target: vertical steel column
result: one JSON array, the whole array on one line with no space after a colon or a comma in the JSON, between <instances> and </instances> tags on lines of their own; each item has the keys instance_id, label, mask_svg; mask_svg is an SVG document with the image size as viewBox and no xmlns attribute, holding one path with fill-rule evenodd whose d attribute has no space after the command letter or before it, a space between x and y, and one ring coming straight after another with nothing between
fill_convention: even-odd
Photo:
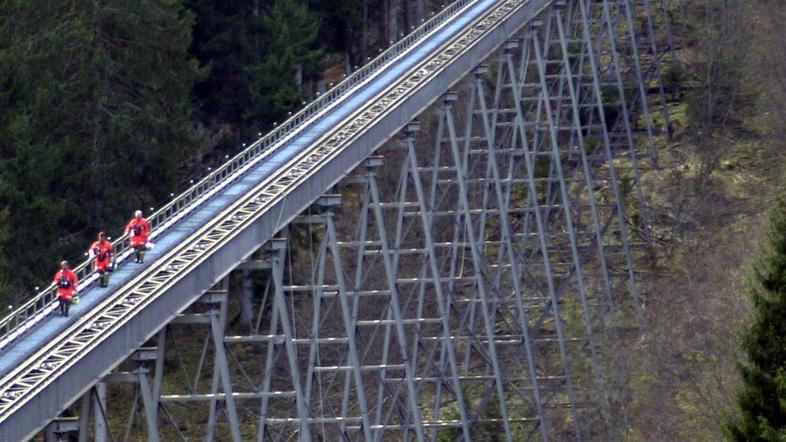
<instances>
[{"instance_id":1,"label":"vertical steel column","mask_svg":"<svg viewBox=\"0 0 786 442\"><path fill-rule=\"evenodd\" d=\"M144 370L139 366L136 371L137 379L144 406L148 433L148 442L157 442L160 440L158 432L157 417L156 409L158 404L155 400L151 391L151 386L147 377L146 370Z\"/></svg>"},{"instance_id":2,"label":"vertical steel column","mask_svg":"<svg viewBox=\"0 0 786 442\"><path fill-rule=\"evenodd\" d=\"M106 384L103 382L99 382L94 386L92 390L94 417L94 442L106 442L109 430L108 427L108 420L106 414Z\"/></svg>"},{"instance_id":3,"label":"vertical steel column","mask_svg":"<svg viewBox=\"0 0 786 442\"><path fill-rule=\"evenodd\" d=\"M211 331L215 351L214 362L216 364L218 373L218 379L225 395L225 404L229 420L229 423L233 441L240 442L242 438L235 401L233 394L232 384L223 340L226 321L226 298L220 304L219 311L212 309L209 315L210 319ZM207 437L212 438L215 424L215 401L211 401L211 419Z\"/></svg>"},{"instance_id":4,"label":"vertical steel column","mask_svg":"<svg viewBox=\"0 0 786 442\"><path fill-rule=\"evenodd\" d=\"M604 234L602 229L599 211L597 206L591 168L587 156L585 139L581 121L580 103L574 78L574 70L569 59L568 44L566 40L566 34L563 26L561 10L558 6L552 10L552 17L555 22L558 33L558 39L562 56L562 67L567 83L571 110L570 114L573 125L571 132L572 137L575 137L581 160L581 165L584 178L584 184L587 190L593 229L599 264L603 281L603 286L611 317L611 325L616 331L617 323L615 302L613 298L612 289L603 238ZM581 78L581 73L578 77L580 84Z\"/></svg>"},{"instance_id":5,"label":"vertical steel column","mask_svg":"<svg viewBox=\"0 0 786 442\"><path fill-rule=\"evenodd\" d=\"M314 283L315 288L313 298L312 324L309 341L309 353L306 378L305 396L305 400L310 403L312 399L314 378L316 374L314 369L316 365L319 347L318 341L321 312L321 305L323 301L323 291L324 277L327 255L327 238L325 234L320 242L318 254L316 258L317 268L317 274Z\"/></svg>"},{"instance_id":6,"label":"vertical steel column","mask_svg":"<svg viewBox=\"0 0 786 442\"><path fill-rule=\"evenodd\" d=\"M417 156L414 148L410 143L408 151L408 159L410 163L411 174L416 192L420 217L428 255L428 262L431 274L435 282L434 286L440 317L442 321L442 331L444 338L444 343L449 366L452 385L457 402L462 423L463 436L467 441L471 440L468 416L459 377L459 373L450 323L450 312L446 297L443 292L438 263L431 228L431 219L424 195L418 167ZM436 178L431 185L436 187ZM439 395L436 400L439 402ZM442 131L437 132L441 135Z\"/></svg>"},{"instance_id":7,"label":"vertical steel column","mask_svg":"<svg viewBox=\"0 0 786 442\"><path fill-rule=\"evenodd\" d=\"M512 438L509 424L506 395L504 389L505 382L497 354L494 336L494 327L489 315L489 304L483 275L485 266L477 244L467 192L467 186L464 175L460 166L462 162L456 138L456 131L453 119L451 100L447 96L443 98L443 109L450 139L450 146L457 169L456 177L459 189L459 208L465 210L464 218L471 249L473 264L477 281L477 286L482 305L483 315L488 343L488 349L493 367L499 404L502 415L502 420L506 441L511 442Z\"/></svg>"},{"instance_id":8,"label":"vertical steel column","mask_svg":"<svg viewBox=\"0 0 786 442\"><path fill-rule=\"evenodd\" d=\"M290 373L296 396L296 404L299 422L299 440L303 442L309 442L311 438L308 407L305 400L301 386L297 352L295 348L294 339L284 296L283 287L283 264L286 251L286 240L271 240L269 248L272 253L271 259L273 280L275 289L274 295L284 334L284 341Z\"/></svg>"},{"instance_id":9,"label":"vertical steel column","mask_svg":"<svg viewBox=\"0 0 786 442\"><path fill-rule=\"evenodd\" d=\"M79 426L79 435L78 442L88 442L89 420L91 404L92 388L83 394L81 401L80 409Z\"/></svg>"},{"instance_id":10,"label":"vertical steel column","mask_svg":"<svg viewBox=\"0 0 786 442\"><path fill-rule=\"evenodd\" d=\"M272 376L274 365L274 358L279 316L280 309L278 305L281 298L274 294L272 302L269 332L270 340L268 344L265 358L263 379L259 389L264 393L271 391ZM260 402L260 408L257 437L257 442L262 442L266 434L267 426L269 399L269 395L263 395ZM278 275L275 273L271 279L276 280L273 284L273 291L281 290L281 282L277 281ZM272 268L272 260L273 256L266 257L271 263ZM265 307L264 302L260 307L260 311Z\"/></svg>"},{"instance_id":11,"label":"vertical steel column","mask_svg":"<svg viewBox=\"0 0 786 442\"><path fill-rule=\"evenodd\" d=\"M672 128L669 120L671 120L663 82L660 58L660 54L656 40L651 11L650 0L643 0L643 4L645 9L644 16L645 14L646 25L649 42L652 53L652 60L655 77L657 83L659 96L661 101L661 110L664 120L664 124L666 128L668 137L672 138ZM655 159L657 159L657 151L655 151ZM668 18L664 19L668 22ZM654 163L657 165L657 161Z\"/></svg>"},{"instance_id":12,"label":"vertical steel column","mask_svg":"<svg viewBox=\"0 0 786 442\"><path fill-rule=\"evenodd\" d=\"M156 357L154 373L154 377L152 391L152 396L154 403L154 407L150 410L153 422L158 422L158 415L159 409L162 405L160 402L161 390L163 379L166 349L166 338L167 324L157 333L156 348Z\"/></svg>"},{"instance_id":13,"label":"vertical steel column","mask_svg":"<svg viewBox=\"0 0 786 442\"><path fill-rule=\"evenodd\" d=\"M361 297L358 291L360 291L364 281L364 276L370 276L373 265L364 263L367 249L369 213L371 202L371 197L370 181L373 177L371 157L363 162L367 170L363 177L364 188L362 208L359 215L360 219L358 224L357 251L354 285L356 293L353 299L352 316L357 318ZM379 373L377 399L374 424L377 428L374 432L375 440L380 440L383 429L379 427L381 423L385 393L386 368L382 368ZM391 325L387 322L384 326L385 334L383 339L382 362L383 367L388 364L389 350L389 343L391 332ZM350 387L351 377L347 371L345 375L344 392L348 391ZM348 398L346 394L342 406L342 413L346 415L348 404ZM392 313L388 308L386 319L390 321Z\"/></svg>"},{"instance_id":14,"label":"vertical steel column","mask_svg":"<svg viewBox=\"0 0 786 442\"><path fill-rule=\"evenodd\" d=\"M629 0L617 0L623 3L624 16L627 23L627 29L630 41L631 49L631 53L633 60L633 67L639 92L641 103L641 107L644 114L645 125L647 134L647 141L651 158L654 164L657 164L657 153L655 149L652 128L652 119L651 119L645 86L645 77L642 73L635 26L632 15Z\"/></svg>"},{"instance_id":15,"label":"vertical steel column","mask_svg":"<svg viewBox=\"0 0 786 442\"><path fill-rule=\"evenodd\" d=\"M364 275L368 277L372 274L375 267L375 262L373 258L366 264L365 257L369 240L367 236L371 195L367 176L372 168L371 163L376 164L381 158L370 157L365 160L366 174L361 178L364 184L363 205L360 213L359 234L357 241L357 254L354 285L354 292L351 316L355 321L359 314L362 295L361 291L364 281ZM378 401L376 406L377 414L374 425L379 425L381 417L385 382L390 345L391 325L389 321L383 326L385 335L383 339L382 363L377 384L379 389L377 396ZM344 386L344 394L342 402L342 416L347 416L349 408L349 395L352 379L351 373L348 369L345 373ZM386 320L390 321L392 316L391 310L387 308ZM368 347L363 353L362 362L367 356L370 349ZM381 428L374 432L376 438L380 438Z\"/></svg>"},{"instance_id":16,"label":"vertical steel column","mask_svg":"<svg viewBox=\"0 0 786 442\"><path fill-rule=\"evenodd\" d=\"M574 263L576 280L578 287L578 292L584 318L590 354L591 366L599 394L603 391L603 385L597 361L596 346L584 283L584 277L582 272L576 237L576 230L571 215L570 200L564 178L558 143L559 143L556 127L560 122L554 120L551 107L551 100L546 78L545 62L542 56L537 28L531 27L529 35L534 47L540 80L542 98L545 103L547 122L549 129L553 160L559 179L559 186L564 208L565 222L569 238L571 253ZM608 420L609 412L605 405L605 400L601 400L602 413Z\"/></svg>"},{"instance_id":17,"label":"vertical steel column","mask_svg":"<svg viewBox=\"0 0 786 442\"><path fill-rule=\"evenodd\" d=\"M356 322L357 318L351 316L348 301L347 289L344 280L344 273L339 249L337 244L337 240L332 211L329 210L325 213L327 233L329 239L328 246L333 258L335 276L339 291L338 295L346 334L349 346L349 356L350 369L353 374L357 397L360 408L363 425L362 431L366 440L372 440L371 428L363 380L361 370L361 364L359 359L355 337L357 326ZM349 391L345 390L345 396Z\"/></svg>"},{"instance_id":18,"label":"vertical steel column","mask_svg":"<svg viewBox=\"0 0 786 442\"><path fill-rule=\"evenodd\" d=\"M589 49L588 56L591 72L592 86L598 111L603 138L604 149L607 158L613 193L616 201L617 217L621 232L620 238L622 242L626 259L631 298L634 306L638 323L642 324L642 314L638 296L636 277L633 268L633 261L628 240L626 219L622 197L619 187L619 180L614 163L614 155L609 138L608 127L604 114L602 94L600 86L598 62L591 36L591 27L589 22L586 0L577 0L579 4L582 25L580 30L585 46Z\"/></svg>"},{"instance_id":19,"label":"vertical steel column","mask_svg":"<svg viewBox=\"0 0 786 442\"><path fill-rule=\"evenodd\" d=\"M434 217L431 211L424 212L424 205L419 204L423 197L422 184L418 168L414 141L421 127L419 122L413 121L404 128L404 135L405 159L402 165L402 186L400 198L401 205L399 219L403 219L408 178L412 179L421 220L425 219L425 224L430 232ZM439 380L435 386L432 416L432 421L437 421L441 418L443 375L449 365L447 348L454 345L454 340L451 332L446 332L443 325L441 339L435 340L432 351L439 347L439 354L438 365L436 369ZM429 249L428 244L421 258L422 262L419 275L417 317L423 317L426 287L431 260L431 252L433 248ZM433 151L434 155L434 162L432 166L436 172L439 163L439 141ZM432 274L430 279L436 290L438 285L442 283L438 274ZM416 338L412 348L413 361L417 362L418 339ZM435 207L436 185L431 192L430 197L429 207ZM438 124L438 140L442 136L444 127L442 117ZM431 440L436 442L439 431L438 426L431 434ZM420 337L421 332L420 323L415 326L415 337ZM401 231L397 229L398 244L402 243L403 239ZM451 260L451 275L455 266L455 260ZM433 356L426 355L429 361L429 365L433 363ZM458 377L450 376L454 386L457 381ZM435 185L437 177L435 171L433 179ZM459 404L461 413L467 414L461 411L463 400ZM443 307L439 302L440 313ZM418 391L423 384L418 385Z\"/></svg>"},{"instance_id":20,"label":"vertical steel column","mask_svg":"<svg viewBox=\"0 0 786 442\"><path fill-rule=\"evenodd\" d=\"M546 231L539 204L537 200L538 191L535 185L533 156L528 143L524 124L525 120L521 102L522 96L518 86L514 80L511 85L514 92L513 99L516 111L515 124L521 138L521 146L524 150L524 156L526 167L528 189L532 199L538 235L538 241L540 246L546 278L549 297L552 299L550 307L553 314L558 341L559 352L566 381L575 435L578 440L582 438L576 407L575 395L572 383L570 366L566 348L564 335L560 317L559 300L554 285L554 281L546 238ZM516 78L514 64L512 58L512 47L508 47L506 51L506 63L510 78Z\"/></svg>"},{"instance_id":21,"label":"vertical steel column","mask_svg":"<svg viewBox=\"0 0 786 442\"><path fill-rule=\"evenodd\" d=\"M381 203L375 177L372 169L368 167L367 176L375 219L382 248L382 254L386 277L390 294L390 304L388 308L392 308L399 348L404 365L410 410L418 441L424 441L424 435L419 408L417 402L416 391L414 381L414 372L413 361L408 357L406 336L404 328L395 270L391 261L385 224L380 205Z\"/></svg>"},{"instance_id":22,"label":"vertical steel column","mask_svg":"<svg viewBox=\"0 0 786 442\"><path fill-rule=\"evenodd\" d=\"M512 230L510 226L510 215L508 211L509 195L503 195L502 190L503 186L497 162L496 143L495 133L489 118L489 110L487 106L483 84L483 74L486 72L482 69L474 71L472 81L474 93L472 99L476 93L479 101L481 117L488 150L488 159L492 174L494 191L500 212L499 216L504 244L500 245L507 255L511 270L511 277L514 289L514 301L518 315L518 321L524 338L523 342L530 379L532 384L535 407L539 422L539 428L543 441L548 440L548 426L543 409L540 388L538 382L529 329L529 320L522 301L523 291L521 285L521 276L518 262L512 242ZM509 188L514 187L511 181ZM492 118L496 118L496 111ZM512 175L508 180L512 180Z\"/></svg>"},{"instance_id":23,"label":"vertical steel column","mask_svg":"<svg viewBox=\"0 0 786 442\"><path fill-rule=\"evenodd\" d=\"M642 221L642 229L645 237L645 241L648 246L651 245L651 240L649 228L649 217L643 195L643 191L641 183L640 170L635 147L635 142L631 125L631 119L623 82L622 77L617 45L618 38L615 23L611 17L609 4L609 0L602 0L602 12L608 32L612 64L622 109L624 126L634 178L634 182L637 192ZM588 0L578 0L583 2Z\"/></svg>"}]
</instances>

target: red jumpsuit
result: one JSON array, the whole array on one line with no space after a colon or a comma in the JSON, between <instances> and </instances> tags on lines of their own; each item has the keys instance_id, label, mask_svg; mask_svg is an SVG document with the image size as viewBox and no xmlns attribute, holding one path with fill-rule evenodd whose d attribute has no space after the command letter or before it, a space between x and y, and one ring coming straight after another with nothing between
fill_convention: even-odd
<instances>
[{"instance_id":1,"label":"red jumpsuit","mask_svg":"<svg viewBox=\"0 0 786 442\"><path fill-rule=\"evenodd\" d=\"M102 272L109 266L113 252L113 246L111 242L106 240L94 242L88 249L93 252L95 257L94 260L94 266L96 271Z\"/></svg>"},{"instance_id":2,"label":"red jumpsuit","mask_svg":"<svg viewBox=\"0 0 786 442\"><path fill-rule=\"evenodd\" d=\"M146 245L150 231L148 220L142 217L133 217L126 226L125 232L130 234L130 245L133 247Z\"/></svg>"},{"instance_id":3,"label":"red jumpsuit","mask_svg":"<svg viewBox=\"0 0 786 442\"><path fill-rule=\"evenodd\" d=\"M77 289L77 283L78 283L76 275L71 269L62 269L56 273L53 279L57 289L57 293L58 297L70 302Z\"/></svg>"}]
</instances>

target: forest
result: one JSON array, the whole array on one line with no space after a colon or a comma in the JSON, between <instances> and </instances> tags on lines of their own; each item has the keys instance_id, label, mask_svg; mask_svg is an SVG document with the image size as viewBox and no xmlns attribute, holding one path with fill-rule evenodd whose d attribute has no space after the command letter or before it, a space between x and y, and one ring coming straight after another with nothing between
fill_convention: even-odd
<instances>
[{"instance_id":1,"label":"forest","mask_svg":"<svg viewBox=\"0 0 786 442\"><path fill-rule=\"evenodd\" d=\"M101 229L116 237L134 210L158 207L225 157L255 138L398 39L444 5L431 0L248 0L227 2L203 0L86 1L7 0L0 5L0 305L13 305L29 297L54 271L61 258L82 261L84 249ZM655 246L639 264L646 301L646 323L627 360L629 386L625 440L783 440L786 434L786 366L783 348L782 314L786 314L785 202L774 203L785 187L786 13L780 0L670 0L669 4L679 62L665 70L664 79L672 97L673 135L657 137L660 165L642 177L653 215ZM772 421L757 417L770 412Z\"/></svg>"}]
</instances>

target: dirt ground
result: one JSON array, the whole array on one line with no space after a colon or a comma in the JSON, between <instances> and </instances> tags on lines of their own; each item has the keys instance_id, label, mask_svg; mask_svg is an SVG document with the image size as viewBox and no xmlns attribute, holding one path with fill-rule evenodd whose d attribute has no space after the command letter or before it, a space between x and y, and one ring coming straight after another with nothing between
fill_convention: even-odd
<instances>
[{"instance_id":1,"label":"dirt ground","mask_svg":"<svg viewBox=\"0 0 786 442\"><path fill-rule=\"evenodd\" d=\"M647 171L643 180L651 207L656 245L638 265L645 288L646 323L644 332L633 347L629 364L632 401L627 411L630 427L625 439L637 441L721 440L720 423L724 416L735 411L734 392L738 383L737 362L745 355L738 349L737 340L750 308L746 287L746 277L762 246L769 207L776 193L784 188L783 172L786 166L780 147L753 133L749 140L732 140L717 169L703 179L698 176L699 156L690 136L690 128L679 128L674 140L661 142L659 168Z\"/></svg>"}]
</instances>

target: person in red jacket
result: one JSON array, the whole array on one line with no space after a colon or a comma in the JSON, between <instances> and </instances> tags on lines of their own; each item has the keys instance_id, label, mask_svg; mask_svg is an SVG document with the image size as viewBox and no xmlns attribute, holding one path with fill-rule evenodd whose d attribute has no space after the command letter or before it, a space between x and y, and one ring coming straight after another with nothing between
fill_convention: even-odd
<instances>
[{"instance_id":1,"label":"person in red jacket","mask_svg":"<svg viewBox=\"0 0 786 442\"><path fill-rule=\"evenodd\" d=\"M59 308L61 316L68 316L70 304L77 289L77 283L78 283L76 275L69 267L69 262L64 260L60 263L61 269L55 275L53 279L56 287L57 287L57 294L59 302Z\"/></svg>"},{"instance_id":2,"label":"person in red jacket","mask_svg":"<svg viewBox=\"0 0 786 442\"><path fill-rule=\"evenodd\" d=\"M107 240L107 236L105 232L100 232L98 235L98 239L90 245L88 252L89 256L94 259L94 270L99 273L99 287L107 287L109 280L109 269L113 254L113 246L111 242Z\"/></svg>"},{"instance_id":3,"label":"person in red jacket","mask_svg":"<svg viewBox=\"0 0 786 442\"><path fill-rule=\"evenodd\" d=\"M146 246L150 232L149 223L143 216L143 212L141 210L137 210L133 218L128 223L125 230L125 234L130 234L130 244L135 250L135 263L143 263Z\"/></svg>"}]
</instances>

